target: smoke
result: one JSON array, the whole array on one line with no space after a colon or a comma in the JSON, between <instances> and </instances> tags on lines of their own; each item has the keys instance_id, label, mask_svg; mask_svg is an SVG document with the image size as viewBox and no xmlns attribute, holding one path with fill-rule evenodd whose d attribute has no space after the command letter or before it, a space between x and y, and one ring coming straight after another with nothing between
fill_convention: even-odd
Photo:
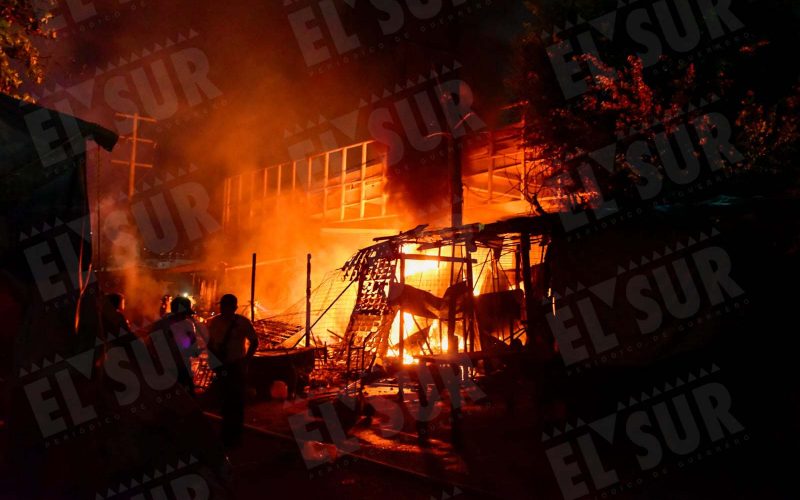
<instances>
[{"instance_id":1,"label":"smoke","mask_svg":"<svg viewBox=\"0 0 800 500\"><path fill-rule=\"evenodd\" d=\"M233 293L238 296L240 305L249 302L252 252L257 254L257 266L255 295L263 316L271 316L282 312L290 306L304 300L306 283L306 254L312 253L312 286L317 287L330 272L339 268L359 248L371 244L372 235L361 232L330 232L321 221L312 218L301 201L285 195L279 202L280 208L263 217L253 218L249 229L238 232L227 232L206 245L205 258L207 266L230 266L220 285L219 293Z\"/></svg>"},{"instance_id":2,"label":"smoke","mask_svg":"<svg viewBox=\"0 0 800 500\"><path fill-rule=\"evenodd\" d=\"M400 164L389 170L386 189L394 206L403 207L399 214L403 227L413 227L419 224L429 224L433 226L449 225L450 204L449 170L447 144L435 149L432 153L424 154L408 151Z\"/></svg>"},{"instance_id":3,"label":"smoke","mask_svg":"<svg viewBox=\"0 0 800 500\"><path fill-rule=\"evenodd\" d=\"M100 280L103 292L108 293L113 292L122 293L125 297L126 316L136 325L146 324L158 318L160 298L169 292L169 281L159 280L153 272L146 267L141 254L141 244L137 229L132 220L128 206L106 195L96 204L89 205L98 208L101 215L99 232L97 228L97 210L92 212L93 238L95 249L95 269L99 268Z\"/></svg>"},{"instance_id":4,"label":"smoke","mask_svg":"<svg viewBox=\"0 0 800 500\"><path fill-rule=\"evenodd\" d=\"M431 46L448 47L451 32L430 30L427 35L414 31L420 40L394 45L380 31L376 11L363 2L343 19L349 32L357 32L365 49L386 41L386 49L316 73L308 67L287 16L295 7L259 0L220 3L212 0L138 3L118 0L87 0L83 2L57 1L63 35L43 47L43 57L49 62L45 88L33 89L45 106L57 107L126 135L131 127L114 115L119 112L156 115L159 122L140 131L145 139L156 141L153 170L136 169L137 181L150 183L170 171L196 164L213 201L214 216L221 220L224 177L288 160L291 142L284 139L284 130L296 124L338 117L359 108L359 100L413 78L464 57ZM396 217L375 226L376 232L334 230L305 211L301 200L282 200L278 212L263 211L256 216L257 222L240 234L210 234L199 241L182 235L175 252L199 255L207 272L227 265L247 267L228 271L217 291L237 293L242 304L249 300L250 272L247 266L254 251L258 257L256 300L275 312L303 298L305 285L305 255L312 252L313 283L319 283L326 272L339 267L357 248L372 244L371 237L388 234L422 223L447 225L449 209L447 140L434 150L416 154L409 146L402 162L389 169L387 190L392 206L402 207ZM100 194L99 254L109 259L109 267L121 270L119 280L105 287L126 293L128 309L148 316L171 284L149 271L138 249L142 243L127 237L138 232L131 219L119 221L127 207L114 196L126 188L128 171L123 165L104 165L101 179L89 192ZM470 36L460 42L471 59L477 56L467 43L483 44L477 29L470 28ZM338 137L338 146L370 138L359 133L358 137ZM468 79L475 89L485 72L478 68ZM121 141L114 153L126 157L129 143ZM436 105L439 96L428 96ZM395 131L405 136L399 124Z\"/></svg>"}]
</instances>

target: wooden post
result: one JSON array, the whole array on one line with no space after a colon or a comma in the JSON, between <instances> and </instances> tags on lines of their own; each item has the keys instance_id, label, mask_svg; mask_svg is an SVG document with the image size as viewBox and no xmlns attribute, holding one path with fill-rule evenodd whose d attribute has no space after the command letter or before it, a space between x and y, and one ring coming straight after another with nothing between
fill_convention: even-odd
<instances>
[{"instance_id":1,"label":"wooden post","mask_svg":"<svg viewBox=\"0 0 800 500\"><path fill-rule=\"evenodd\" d=\"M251 284L250 297L251 321L254 321L255 313L255 303L254 299L255 295L256 266L256 253L253 253L252 257Z\"/></svg>"},{"instance_id":2,"label":"wooden post","mask_svg":"<svg viewBox=\"0 0 800 500\"><path fill-rule=\"evenodd\" d=\"M399 323L399 341L398 348L400 364L400 372L398 375L398 397L401 404L404 398L403 393L403 372L404 366L403 362L404 358L404 328L405 324L402 306L399 310L398 314L400 314ZM404 255L400 252L400 283L403 287L405 283L405 260Z\"/></svg>"},{"instance_id":3,"label":"wooden post","mask_svg":"<svg viewBox=\"0 0 800 500\"><path fill-rule=\"evenodd\" d=\"M471 253L467 247L471 241L468 241L465 245L466 250L465 255L467 261L465 262L468 287L468 295L466 300L464 313L465 319L465 352L474 352L474 325L475 321L474 308L474 281L471 258Z\"/></svg>"},{"instance_id":4,"label":"wooden post","mask_svg":"<svg viewBox=\"0 0 800 500\"><path fill-rule=\"evenodd\" d=\"M456 323L456 307L457 303L455 293L451 293L448 303L448 329L447 333L448 343L447 353L458 353L458 346L457 337L455 333ZM455 238L453 238L452 251L452 257L450 277L450 286L454 285L457 278L455 274L455 267L456 245Z\"/></svg>"},{"instance_id":5,"label":"wooden post","mask_svg":"<svg viewBox=\"0 0 800 500\"><path fill-rule=\"evenodd\" d=\"M526 333L529 343L534 337L534 332L532 332L532 325L536 310L534 302L533 289L530 260L530 234L523 231L520 235L520 248L522 268L522 278L524 286L525 298L526 322Z\"/></svg>"},{"instance_id":6,"label":"wooden post","mask_svg":"<svg viewBox=\"0 0 800 500\"><path fill-rule=\"evenodd\" d=\"M306 325L305 346L310 347L311 329L311 260L311 255L309 252L307 255L307 270L306 293Z\"/></svg>"}]
</instances>

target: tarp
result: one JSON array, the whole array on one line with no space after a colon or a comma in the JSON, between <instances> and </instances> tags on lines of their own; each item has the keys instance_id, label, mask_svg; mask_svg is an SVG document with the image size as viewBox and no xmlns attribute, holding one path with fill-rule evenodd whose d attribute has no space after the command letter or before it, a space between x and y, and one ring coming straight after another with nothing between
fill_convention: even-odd
<instances>
[{"instance_id":1,"label":"tarp","mask_svg":"<svg viewBox=\"0 0 800 500\"><path fill-rule=\"evenodd\" d=\"M496 332L509 330L518 322L522 319L522 312L524 308L524 293L520 290L507 290L505 291L495 292L483 294L475 298L475 310L481 334L490 335Z\"/></svg>"},{"instance_id":2,"label":"tarp","mask_svg":"<svg viewBox=\"0 0 800 500\"><path fill-rule=\"evenodd\" d=\"M456 312L463 311L466 303L465 298L469 298L469 285L465 282L459 282L447 288L442 299L431 293L406 284L390 283L388 294L388 302L390 306L399 306L403 311L414 315L431 319L447 319L451 300L453 300Z\"/></svg>"},{"instance_id":3,"label":"tarp","mask_svg":"<svg viewBox=\"0 0 800 500\"><path fill-rule=\"evenodd\" d=\"M409 285L397 283L391 283L389 288L388 297L388 302L390 306L398 306L405 312L418 316L433 319L439 319L441 311L447 307L445 300L438 297L427 291L421 290Z\"/></svg>"},{"instance_id":4,"label":"tarp","mask_svg":"<svg viewBox=\"0 0 800 500\"><path fill-rule=\"evenodd\" d=\"M30 368L25 365L70 347L69 343L75 341L75 320L81 294L89 291L91 256L89 213L85 179L85 156L87 140L92 139L109 151L116 144L117 136L112 132L69 115L0 95L0 281L4 304L20 316L7 320L20 327L3 331L3 352L12 352L10 343L16 341L14 371ZM7 376L11 364L3 364Z\"/></svg>"}]
</instances>

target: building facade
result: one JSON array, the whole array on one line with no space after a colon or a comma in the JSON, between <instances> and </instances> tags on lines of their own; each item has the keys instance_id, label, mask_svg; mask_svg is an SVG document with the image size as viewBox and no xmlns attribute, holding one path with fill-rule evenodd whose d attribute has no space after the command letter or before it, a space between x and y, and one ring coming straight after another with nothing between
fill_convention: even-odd
<instances>
[{"instance_id":1,"label":"building facade","mask_svg":"<svg viewBox=\"0 0 800 500\"><path fill-rule=\"evenodd\" d=\"M226 230L247 230L256 221L280 209L289 201L302 204L307 215L327 228L400 229L398 215L404 208L394 203L387 191L387 150L385 145L369 140L312 155L305 159L277 164L228 177L224 183L222 220ZM548 166L536 159L533 151L525 147L522 138L522 123L500 129L471 135L460 141L460 155L464 196L464 222L487 222L508 216L530 213L531 205L526 195L540 189L548 174ZM555 190L540 193L539 201L546 205L556 203L560 197ZM447 160L443 160L443 168L447 168Z\"/></svg>"}]
</instances>

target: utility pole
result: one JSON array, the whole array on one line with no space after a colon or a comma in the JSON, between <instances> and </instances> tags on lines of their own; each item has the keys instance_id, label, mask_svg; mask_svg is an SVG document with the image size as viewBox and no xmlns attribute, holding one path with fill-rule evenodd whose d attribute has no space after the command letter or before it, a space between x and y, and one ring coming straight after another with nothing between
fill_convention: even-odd
<instances>
[{"instance_id":1,"label":"utility pole","mask_svg":"<svg viewBox=\"0 0 800 500\"><path fill-rule=\"evenodd\" d=\"M450 144L453 149L453 155L451 169L451 222L453 227L460 227L463 223L463 187L462 170L461 145L456 136L456 129L451 129ZM448 34L450 49L455 58L459 56L461 47L461 28L460 23L454 22L449 25L450 32ZM459 125L462 125L468 117L468 115L460 117ZM456 96L450 95L449 98L453 100ZM469 258L468 252L466 257Z\"/></svg>"},{"instance_id":2,"label":"utility pole","mask_svg":"<svg viewBox=\"0 0 800 500\"><path fill-rule=\"evenodd\" d=\"M131 145L131 149L130 156L128 161L120 160L111 160L111 163L116 164L128 165L129 169L128 188L128 199L133 196L135 188L135 172L136 168L153 168L153 164L147 163L140 163L136 161L137 157L137 151L139 143L155 145L155 141L139 137L139 126L140 122L155 123L158 121L152 118L141 116L137 113L132 114L116 113L115 117L132 120L132 132L130 136L120 136L120 139L130 141Z\"/></svg>"}]
</instances>

